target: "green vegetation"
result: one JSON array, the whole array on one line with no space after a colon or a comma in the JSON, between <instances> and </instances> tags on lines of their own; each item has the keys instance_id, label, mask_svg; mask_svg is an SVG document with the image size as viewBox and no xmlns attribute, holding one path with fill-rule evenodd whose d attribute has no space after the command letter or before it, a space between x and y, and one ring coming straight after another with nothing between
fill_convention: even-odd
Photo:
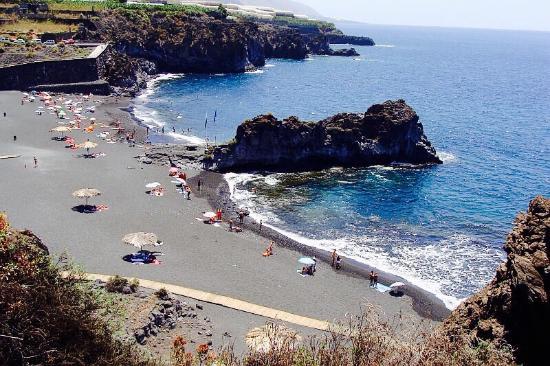
<instances>
[{"instance_id":1,"label":"green vegetation","mask_svg":"<svg viewBox=\"0 0 550 366\"><path fill-rule=\"evenodd\" d=\"M78 0L45 0L48 6L51 11L80 11L87 12L121 8L128 9L133 9L151 11L174 12L182 12L191 15L207 14L213 11L199 6L191 5L168 4L163 6L159 6L146 4L127 4L127 3L114 0L109 0L93 2Z\"/></svg>"},{"instance_id":2,"label":"green vegetation","mask_svg":"<svg viewBox=\"0 0 550 366\"><path fill-rule=\"evenodd\" d=\"M336 26L332 23L324 21L303 19L291 17L278 16L274 18L273 23L286 26L304 28L319 29L323 31L336 31Z\"/></svg>"},{"instance_id":3,"label":"green vegetation","mask_svg":"<svg viewBox=\"0 0 550 366\"><path fill-rule=\"evenodd\" d=\"M54 263L48 255L47 249L35 235L28 231L21 232L10 229L4 214L0 215L0 365L135 365L150 366L157 365L156 361L150 360L143 355L141 351L122 338L121 317L124 312L120 299L94 288L88 283L81 280L81 273L73 266L65 264L63 258Z\"/></svg>"}]
</instances>

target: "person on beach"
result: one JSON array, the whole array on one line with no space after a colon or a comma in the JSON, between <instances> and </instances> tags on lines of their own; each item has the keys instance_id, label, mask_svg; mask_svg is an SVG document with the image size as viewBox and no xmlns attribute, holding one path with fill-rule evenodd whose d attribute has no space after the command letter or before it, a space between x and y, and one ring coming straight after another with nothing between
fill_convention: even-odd
<instances>
[{"instance_id":1,"label":"person on beach","mask_svg":"<svg viewBox=\"0 0 550 366\"><path fill-rule=\"evenodd\" d=\"M375 272L373 278L373 287L375 287L376 289L378 282L378 273Z\"/></svg>"},{"instance_id":2,"label":"person on beach","mask_svg":"<svg viewBox=\"0 0 550 366\"><path fill-rule=\"evenodd\" d=\"M231 218L229 221L229 231L232 232L233 230L233 221Z\"/></svg>"},{"instance_id":3,"label":"person on beach","mask_svg":"<svg viewBox=\"0 0 550 366\"><path fill-rule=\"evenodd\" d=\"M259 230L261 233L262 230L263 222L264 221L260 220L259 226Z\"/></svg>"},{"instance_id":4,"label":"person on beach","mask_svg":"<svg viewBox=\"0 0 550 366\"><path fill-rule=\"evenodd\" d=\"M267 249L264 251L263 255L264 257L268 257L272 255L273 255L273 246L274 242L272 241L271 241Z\"/></svg>"},{"instance_id":5,"label":"person on beach","mask_svg":"<svg viewBox=\"0 0 550 366\"><path fill-rule=\"evenodd\" d=\"M316 272L316 268L317 260L316 256L313 256L312 258L314 262L314 263L311 267L312 273L315 273Z\"/></svg>"},{"instance_id":6,"label":"person on beach","mask_svg":"<svg viewBox=\"0 0 550 366\"><path fill-rule=\"evenodd\" d=\"M172 126L172 129L173 133L176 133L176 130L174 126Z\"/></svg>"},{"instance_id":7,"label":"person on beach","mask_svg":"<svg viewBox=\"0 0 550 366\"><path fill-rule=\"evenodd\" d=\"M15 134L13 137L13 141L16 142L17 138L17 137Z\"/></svg>"},{"instance_id":8,"label":"person on beach","mask_svg":"<svg viewBox=\"0 0 550 366\"><path fill-rule=\"evenodd\" d=\"M146 135L148 138L149 134L149 128L150 127L146 126Z\"/></svg>"},{"instance_id":9,"label":"person on beach","mask_svg":"<svg viewBox=\"0 0 550 366\"><path fill-rule=\"evenodd\" d=\"M331 265L334 269L336 260L337 255L336 253L336 249L334 249L332 253L332 258Z\"/></svg>"},{"instance_id":10,"label":"person on beach","mask_svg":"<svg viewBox=\"0 0 550 366\"><path fill-rule=\"evenodd\" d=\"M163 135L165 132L164 126L163 125L161 131Z\"/></svg>"},{"instance_id":11,"label":"person on beach","mask_svg":"<svg viewBox=\"0 0 550 366\"><path fill-rule=\"evenodd\" d=\"M201 184L202 184L200 179L198 179L198 183L197 184L198 188L198 192L201 192Z\"/></svg>"},{"instance_id":12,"label":"person on beach","mask_svg":"<svg viewBox=\"0 0 550 366\"><path fill-rule=\"evenodd\" d=\"M374 285L374 271L371 271L369 274L370 285L368 286L373 287Z\"/></svg>"},{"instance_id":13,"label":"person on beach","mask_svg":"<svg viewBox=\"0 0 550 366\"><path fill-rule=\"evenodd\" d=\"M3 116L6 117L6 112L3 112Z\"/></svg>"},{"instance_id":14,"label":"person on beach","mask_svg":"<svg viewBox=\"0 0 550 366\"><path fill-rule=\"evenodd\" d=\"M339 256L337 256L335 265L335 269L337 270L341 269L341 257Z\"/></svg>"},{"instance_id":15,"label":"person on beach","mask_svg":"<svg viewBox=\"0 0 550 366\"><path fill-rule=\"evenodd\" d=\"M189 186L186 186L185 191L187 195L187 200L191 200L190 196L191 194L191 190Z\"/></svg>"},{"instance_id":16,"label":"person on beach","mask_svg":"<svg viewBox=\"0 0 550 366\"><path fill-rule=\"evenodd\" d=\"M242 225L244 222L244 213L241 209L241 212L240 210L238 214L239 216L239 221Z\"/></svg>"},{"instance_id":17,"label":"person on beach","mask_svg":"<svg viewBox=\"0 0 550 366\"><path fill-rule=\"evenodd\" d=\"M34 168L38 168L37 167L38 162L36 156L33 157L34 163Z\"/></svg>"}]
</instances>

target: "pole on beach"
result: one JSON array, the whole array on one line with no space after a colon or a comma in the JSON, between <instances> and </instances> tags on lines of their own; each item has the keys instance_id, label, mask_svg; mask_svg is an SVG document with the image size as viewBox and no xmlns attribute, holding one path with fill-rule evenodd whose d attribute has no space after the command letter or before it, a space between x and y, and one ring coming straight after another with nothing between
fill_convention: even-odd
<instances>
[{"instance_id":1,"label":"pole on beach","mask_svg":"<svg viewBox=\"0 0 550 366\"><path fill-rule=\"evenodd\" d=\"M208 114L206 111L205 122L205 135L206 147L208 147L208 134L207 130L208 118Z\"/></svg>"}]
</instances>

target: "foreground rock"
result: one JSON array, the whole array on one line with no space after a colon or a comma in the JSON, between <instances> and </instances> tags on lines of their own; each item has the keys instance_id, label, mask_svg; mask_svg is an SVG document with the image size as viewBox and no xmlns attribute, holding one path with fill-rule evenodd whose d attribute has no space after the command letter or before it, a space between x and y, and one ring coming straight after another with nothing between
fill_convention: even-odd
<instances>
[{"instance_id":1,"label":"foreground rock","mask_svg":"<svg viewBox=\"0 0 550 366\"><path fill-rule=\"evenodd\" d=\"M342 113L318 122L303 122L293 116L281 121L271 115L263 115L244 122L238 128L234 142L213 149L205 160L205 165L213 170L226 171L268 170L275 171L308 171L337 166L364 166L395 163L407 163L417 165L442 163L424 133L418 115L401 99L371 106L365 114Z\"/></svg>"},{"instance_id":2,"label":"foreground rock","mask_svg":"<svg viewBox=\"0 0 550 366\"><path fill-rule=\"evenodd\" d=\"M538 196L531 202L527 213L521 213L517 216L515 227L508 237L504 248L508 255L506 262L500 266L494 279L486 287L459 306L444 323L444 330L451 336L467 333L475 344L486 340L499 346L508 342L514 348L518 361L528 365L540 365L548 363L548 355L550 320L550 203L549 199Z\"/></svg>"}]
</instances>

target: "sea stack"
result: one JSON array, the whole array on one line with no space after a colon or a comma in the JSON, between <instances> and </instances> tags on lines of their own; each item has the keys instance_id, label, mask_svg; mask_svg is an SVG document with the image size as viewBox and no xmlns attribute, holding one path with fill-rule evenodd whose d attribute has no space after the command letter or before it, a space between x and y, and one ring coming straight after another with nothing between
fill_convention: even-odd
<instances>
[{"instance_id":1,"label":"sea stack","mask_svg":"<svg viewBox=\"0 0 550 366\"><path fill-rule=\"evenodd\" d=\"M349 167L361 167L373 165L386 165L394 163L402 163L415 165L438 164L442 163L424 133L417 113L401 99L371 106L365 114L341 113L318 122L304 122L295 117L279 120L272 115L262 115L246 121L238 127L235 139L229 143L210 150L204 164L209 168L220 172L235 171L256 171L260 170L279 171L307 171L324 169L336 166Z\"/></svg>"}]
</instances>

